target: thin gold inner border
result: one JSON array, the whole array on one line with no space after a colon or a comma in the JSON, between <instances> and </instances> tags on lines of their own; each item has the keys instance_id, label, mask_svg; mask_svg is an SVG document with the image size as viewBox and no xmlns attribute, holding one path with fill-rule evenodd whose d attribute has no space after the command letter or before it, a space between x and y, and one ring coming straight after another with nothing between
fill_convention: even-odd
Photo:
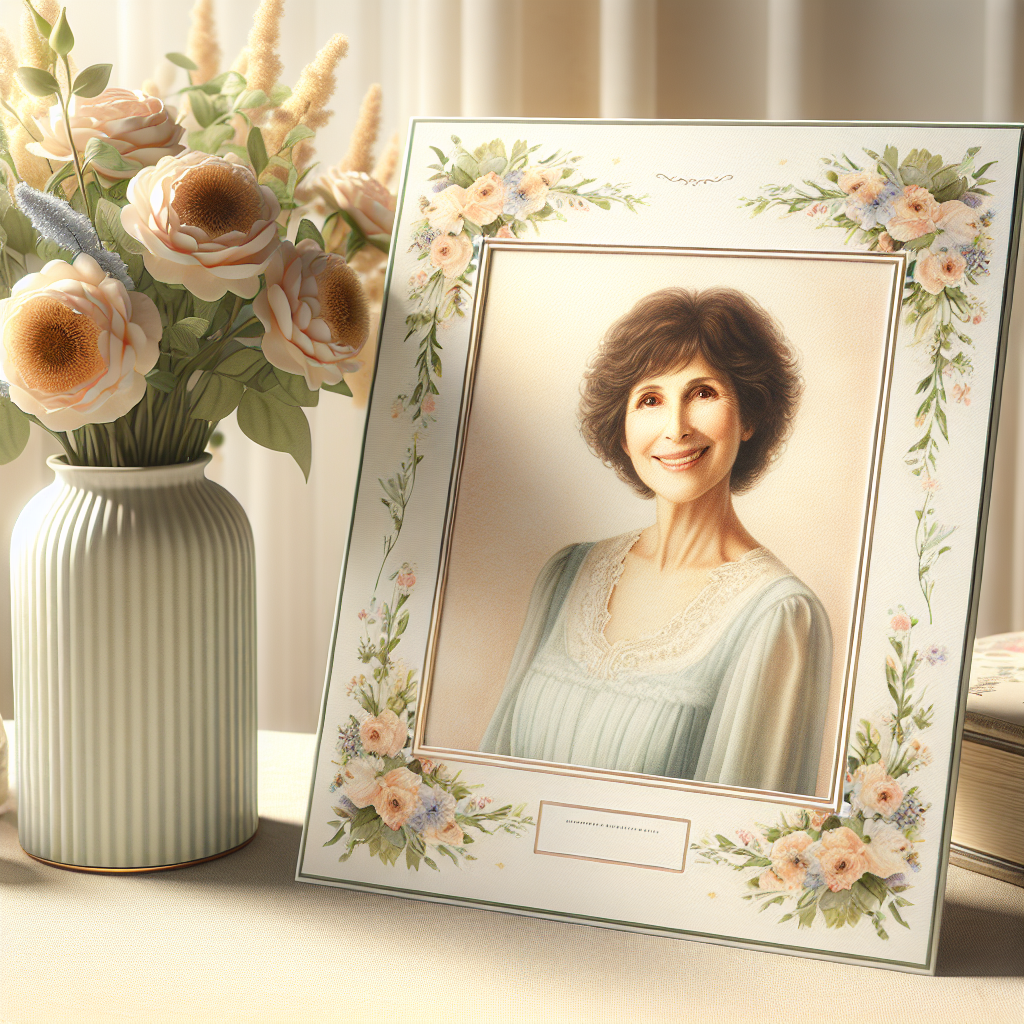
<instances>
[{"instance_id":1,"label":"thin gold inner border","mask_svg":"<svg viewBox=\"0 0 1024 1024\"><path fill-rule=\"evenodd\" d=\"M562 802L541 800L539 804L537 823L535 829L534 854L599 863L605 863L673 873L682 874L685 870L692 823L691 819L632 811L572 804ZM538 849L541 825L545 806L561 807L582 811L589 811L648 819L678 822L686 824L686 831L683 843L681 867L677 868L670 868L635 862L563 853Z\"/></svg>"},{"instance_id":2,"label":"thin gold inner border","mask_svg":"<svg viewBox=\"0 0 1024 1024\"><path fill-rule=\"evenodd\" d=\"M477 285L474 300L464 383L445 514L440 563L417 703L422 712L416 716L411 755L578 778L589 778L837 812L842 801L845 758L852 722L853 700L861 646L869 569L879 492L882 461L907 260L905 253L855 253L810 250L616 245L601 243L556 243L484 238L481 244ZM829 790L825 796L809 796L551 762L545 762L469 750L426 746L423 741L429 707L454 524L457 507L493 253L504 250L634 255L654 254L730 258L810 260L835 262L888 264L893 268L888 323L883 350L881 380L867 477L868 482L843 681Z\"/></svg>"}]
</instances>

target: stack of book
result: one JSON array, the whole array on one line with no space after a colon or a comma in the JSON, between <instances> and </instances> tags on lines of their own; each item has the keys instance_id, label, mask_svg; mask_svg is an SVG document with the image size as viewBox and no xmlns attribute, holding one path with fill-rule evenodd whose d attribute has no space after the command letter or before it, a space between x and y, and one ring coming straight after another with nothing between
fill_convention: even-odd
<instances>
[{"instance_id":1,"label":"stack of book","mask_svg":"<svg viewBox=\"0 0 1024 1024\"><path fill-rule=\"evenodd\" d=\"M950 862L1024 887L1024 632L979 638L975 644L954 813Z\"/></svg>"}]
</instances>

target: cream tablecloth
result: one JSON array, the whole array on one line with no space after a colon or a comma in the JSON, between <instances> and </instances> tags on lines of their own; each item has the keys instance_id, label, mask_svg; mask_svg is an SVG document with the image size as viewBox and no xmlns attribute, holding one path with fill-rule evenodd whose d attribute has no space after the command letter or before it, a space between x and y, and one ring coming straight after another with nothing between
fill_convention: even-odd
<instances>
[{"instance_id":1,"label":"cream tablecloth","mask_svg":"<svg viewBox=\"0 0 1024 1024\"><path fill-rule=\"evenodd\" d=\"M15 813L0 817L0 1019L11 1024L93 1021L187 1022L276 1021L346 1022L601 1021L799 1022L808 1021L1021 1024L1024 1014L1024 889L951 867L936 979L427 903L293 882L314 739L312 735L262 732L260 736L260 830L249 846L230 857L179 871L137 876L101 876L50 868L29 859L18 846Z\"/></svg>"}]
</instances>

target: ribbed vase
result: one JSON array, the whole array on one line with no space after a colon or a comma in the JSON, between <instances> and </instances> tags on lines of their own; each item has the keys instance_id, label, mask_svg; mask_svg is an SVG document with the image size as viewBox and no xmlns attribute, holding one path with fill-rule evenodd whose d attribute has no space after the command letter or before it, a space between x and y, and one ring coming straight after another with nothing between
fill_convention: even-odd
<instances>
[{"instance_id":1,"label":"ribbed vase","mask_svg":"<svg viewBox=\"0 0 1024 1024\"><path fill-rule=\"evenodd\" d=\"M16 522L11 551L13 660L17 735L20 843L31 856L64 865L111 871L172 867L218 856L250 840L258 824L256 792L256 644L254 550L251 529L243 509L230 493L204 476L209 455L192 463L165 467L113 468L69 467L61 456L48 459L56 481L31 499Z\"/></svg>"}]
</instances>

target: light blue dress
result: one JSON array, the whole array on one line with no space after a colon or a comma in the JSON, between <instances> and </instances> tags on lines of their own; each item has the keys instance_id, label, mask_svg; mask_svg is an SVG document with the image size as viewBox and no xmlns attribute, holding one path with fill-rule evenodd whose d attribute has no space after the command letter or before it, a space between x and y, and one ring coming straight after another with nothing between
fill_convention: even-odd
<instances>
[{"instance_id":1,"label":"light blue dress","mask_svg":"<svg viewBox=\"0 0 1024 1024\"><path fill-rule=\"evenodd\" d=\"M818 598L764 547L714 569L707 584L690 605L653 634L609 644L604 636L609 598L640 530L595 544L574 544L559 551L543 568L534 587L526 619L501 698L479 749L526 759L709 782L768 791L814 795L831 679L832 641L827 613Z\"/></svg>"}]
</instances>

